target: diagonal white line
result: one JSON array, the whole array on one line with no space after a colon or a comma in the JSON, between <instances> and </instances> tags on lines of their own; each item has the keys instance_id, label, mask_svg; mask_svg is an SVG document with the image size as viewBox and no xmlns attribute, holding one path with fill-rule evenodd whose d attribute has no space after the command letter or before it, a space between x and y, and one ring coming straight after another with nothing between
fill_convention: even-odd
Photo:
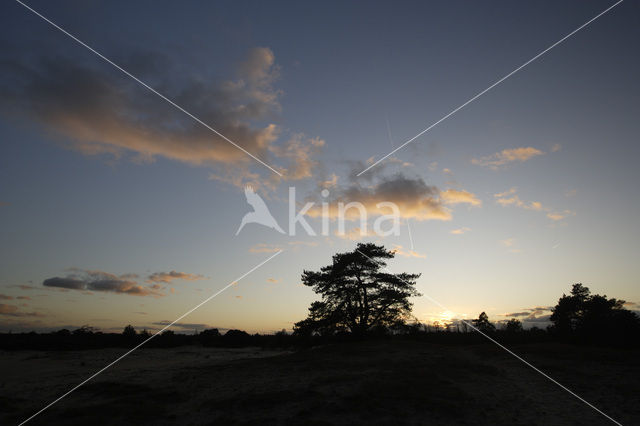
<instances>
[{"instance_id":1,"label":"diagonal white line","mask_svg":"<svg viewBox=\"0 0 640 426\"><path fill-rule=\"evenodd\" d=\"M577 394L548 375L524 359L489 336L470 323L464 320L460 320L508 353L528 366L564 390L608 419L619 426L623 425L581 397ZM451 311L450 309L428 295L422 295L427 299L441 308L447 311ZM359 250L355 249L361 254L368 259L375 263L378 263L376 261ZM382 266L384 270L391 274L392 273L386 266ZM399 279L408 284L405 280Z\"/></svg>"},{"instance_id":2,"label":"diagonal white line","mask_svg":"<svg viewBox=\"0 0 640 426\"><path fill-rule=\"evenodd\" d=\"M121 360L179 321L199 308L251 273L284 251L280 250L228 284L224 287L201 302L154 334L119 357L65 393L47 405L31 416L20 423L19 425L23 425L61 400L91 380Z\"/></svg>"},{"instance_id":3,"label":"diagonal white line","mask_svg":"<svg viewBox=\"0 0 640 426\"><path fill-rule=\"evenodd\" d=\"M620 0L603 11L553 44L542 51L535 56L524 63L508 74L498 80L487 88L482 91L435 122L428 127L393 150L389 153L372 164L356 175L361 175L401 149L421 136L439 124L495 87L522 69L542 56L546 53L566 40L599 18L624 1Z\"/></svg>"},{"instance_id":4,"label":"diagonal white line","mask_svg":"<svg viewBox=\"0 0 640 426\"><path fill-rule=\"evenodd\" d=\"M102 54L67 31L20 0L15 1L30 11L72 39L98 56L102 59L116 68L173 106L199 123L252 158L278 175L282 177L281 173L227 137L188 111L129 72Z\"/></svg>"},{"instance_id":5,"label":"diagonal white line","mask_svg":"<svg viewBox=\"0 0 640 426\"><path fill-rule=\"evenodd\" d=\"M407 219L406 222L407 227L408 231L409 238L410 240L411 250L414 250L414 244L413 240L412 235L410 224L410 219Z\"/></svg>"}]
</instances>

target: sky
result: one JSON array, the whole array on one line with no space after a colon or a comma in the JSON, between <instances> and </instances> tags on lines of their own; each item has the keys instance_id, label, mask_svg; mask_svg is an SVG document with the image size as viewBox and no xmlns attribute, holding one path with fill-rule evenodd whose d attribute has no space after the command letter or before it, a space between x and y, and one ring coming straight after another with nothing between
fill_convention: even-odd
<instances>
[{"instance_id":1,"label":"sky","mask_svg":"<svg viewBox=\"0 0 640 426\"><path fill-rule=\"evenodd\" d=\"M550 307L578 281L594 292L626 300L632 310L640 300L638 257L640 253L638 144L640 7L626 0L365 173L357 174L610 6L614 1L444 2L297 2L29 1L25 3L126 71L127 75L19 3L3 2L0 10L0 331L48 330L86 325L117 332L127 324L156 331L229 284L237 282L173 326L187 332L211 327L263 332L292 328L318 296L299 282L302 272L330 264L333 253L352 250L359 241L372 241L397 251L388 267L393 272L422 273L416 288L425 296L413 299L415 318L426 323L476 317L484 310L495 322L517 317L529 325L546 325ZM370 212L369 228L378 214L376 202L395 202L402 212L399 236L356 235L359 221L347 221L347 235L336 235L337 221L330 220L329 235L307 235L299 225L294 236L250 223L236 236L242 217L251 210L243 190L248 184L261 196L281 226L288 225L289 188L296 188L296 213L304 202L362 202ZM311 208L305 220L320 234L321 218ZM280 253L241 280L237 279L282 249ZM168 98L156 96L132 75ZM201 124L206 123L241 149Z\"/></svg>"}]
</instances>

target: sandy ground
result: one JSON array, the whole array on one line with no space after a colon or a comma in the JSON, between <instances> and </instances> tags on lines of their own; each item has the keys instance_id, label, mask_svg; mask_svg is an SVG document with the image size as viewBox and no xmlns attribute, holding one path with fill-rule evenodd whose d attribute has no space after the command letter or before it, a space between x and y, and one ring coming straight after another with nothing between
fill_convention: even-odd
<instances>
[{"instance_id":1,"label":"sandy ground","mask_svg":"<svg viewBox=\"0 0 640 426\"><path fill-rule=\"evenodd\" d=\"M493 345L441 345L411 341L365 342L334 345L295 352L263 351L255 348L225 349L186 347L171 349L141 349L91 381L34 419L31 424L155 424L313 424L318 425L341 424L445 425L454 424L553 425L587 425L614 424L596 411ZM514 350L554 378L624 425L640 424L640 352L545 344L514 346ZM17 424L122 354L120 348L95 351L34 352L30 351L0 353L0 424Z\"/></svg>"}]
</instances>

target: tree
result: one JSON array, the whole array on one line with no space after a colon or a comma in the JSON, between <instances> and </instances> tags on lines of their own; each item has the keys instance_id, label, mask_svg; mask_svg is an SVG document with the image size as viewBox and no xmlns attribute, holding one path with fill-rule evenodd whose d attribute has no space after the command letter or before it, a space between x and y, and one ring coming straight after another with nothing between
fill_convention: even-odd
<instances>
[{"instance_id":1,"label":"tree","mask_svg":"<svg viewBox=\"0 0 640 426\"><path fill-rule=\"evenodd\" d=\"M503 330L509 333L515 333L523 331L522 322L516 318L512 318L506 322Z\"/></svg>"},{"instance_id":2,"label":"tree","mask_svg":"<svg viewBox=\"0 0 640 426\"><path fill-rule=\"evenodd\" d=\"M127 338L131 338L136 336L137 333L136 332L135 328L131 325L127 325L124 329L122 333L123 336Z\"/></svg>"},{"instance_id":3,"label":"tree","mask_svg":"<svg viewBox=\"0 0 640 426\"><path fill-rule=\"evenodd\" d=\"M624 301L595 294L591 294L589 288L584 286L580 282L572 285L571 295L563 295L553 309L550 319L553 323L553 330L557 333L563 335L577 335L590 337L607 336L608 338L621 337L625 334L629 335L640 331L640 318L633 312L624 309Z\"/></svg>"},{"instance_id":4,"label":"tree","mask_svg":"<svg viewBox=\"0 0 640 426\"><path fill-rule=\"evenodd\" d=\"M480 331L484 333L490 333L495 331L495 327L489 320L487 315L484 311L479 315L478 319L475 319L471 321L473 322L475 327Z\"/></svg>"},{"instance_id":5,"label":"tree","mask_svg":"<svg viewBox=\"0 0 640 426\"><path fill-rule=\"evenodd\" d=\"M295 324L294 331L298 334L307 334L316 333L324 335L345 332L362 335L374 328L385 327L404 322L410 314L412 305L409 301L409 297L421 295L415 290L416 280L421 274L393 274L385 271L386 265L385 260L393 258L395 254L380 245L359 243L354 251L335 254L331 265L323 267L318 272L305 270L302 275L302 283L322 296L322 300L313 302L310 307L308 318Z\"/></svg>"}]
</instances>

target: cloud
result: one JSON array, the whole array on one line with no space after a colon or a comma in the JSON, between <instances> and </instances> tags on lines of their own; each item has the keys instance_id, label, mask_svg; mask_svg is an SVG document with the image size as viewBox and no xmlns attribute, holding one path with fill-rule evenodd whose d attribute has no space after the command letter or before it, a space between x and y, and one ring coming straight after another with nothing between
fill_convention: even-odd
<instances>
[{"instance_id":1,"label":"cloud","mask_svg":"<svg viewBox=\"0 0 640 426\"><path fill-rule=\"evenodd\" d=\"M543 155L544 152L532 147L521 147L519 148L507 149L491 155L478 158L474 158L471 160L472 164L491 168L491 169L496 170L501 166L515 162L524 162L536 156Z\"/></svg>"},{"instance_id":2,"label":"cloud","mask_svg":"<svg viewBox=\"0 0 640 426\"><path fill-rule=\"evenodd\" d=\"M455 229L449 232L452 234L457 235L461 235L467 232L471 231L471 229L467 227L463 227L461 228Z\"/></svg>"},{"instance_id":3,"label":"cloud","mask_svg":"<svg viewBox=\"0 0 640 426\"><path fill-rule=\"evenodd\" d=\"M570 210L556 211L549 207L543 206L542 203L535 201L524 201L515 193L517 192L516 188L512 188L501 193L494 194L497 203L504 207L512 206L528 210L546 212L547 217L555 221L561 220L570 216L575 216L575 212Z\"/></svg>"},{"instance_id":4,"label":"cloud","mask_svg":"<svg viewBox=\"0 0 640 426\"><path fill-rule=\"evenodd\" d=\"M278 279L273 278L269 278L268 277L267 282L272 283L278 283L281 281Z\"/></svg>"},{"instance_id":5,"label":"cloud","mask_svg":"<svg viewBox=\"0 0 640 426\"><path fill-rule=\"evenodd\" d=\"M520 318L524 326L525 325L530 325L528 326L538 325L550 322L550 315L546 312L550 312L553 307L551 306L542 307L538 305L537 307L524 309L520 312L515 312L502 314L502 316L514 318Z\"/></svg>"},{"instance_id":6,"label":"cloud","mask_svg":"<svg viewBox=\"0 0 640 426\"><path fill-rule=\"evenodd\" d=\"M334 173L332 173L330 177L328 179L321 182L321 187L326 188L332 188L336 186L337 186L338 181L339 177Z\"/></svg>"},{"instance_id":7,"label":"cloud","mask_svg":"<svg viewBox=\"0 0 640 426\"><path fill-rule=\"evenodd\" d=\"M353 227L343 233L338 230L334 231L334 235L340 238L349 240L354 241L364 238L377 235L375 233L366 229L362 229L359 227Z\"/></svg>"},{"instance_id":8,"label":"cloud","mask_svg":"<svg viewBox=\"0 0 640 426\"><path fill-rule=\"evenodd\" d=\"M160 54L152 52L136 52L140 77L153 79L155 88L244 149L281 171L283 178L259 166L260 172L270 174L267 179L257 177L248 168L257 166L255 160L212 131L158 97L145 92L138 84L105 66L50 53L35 46L37 61L19 52L8 56L0 73L0 112L34 121L61 138L65 146L87 155L108 155L114 158L128 157L135 162L143 163L165 158L196 166L216 167L215 178L242 186L247 179L257 187L260 183L273 184L282 179L302 179L309 176L316 162L313 158L325 142L317 138L307 138L297 133L281 146L277 142L282 132L278 126L267 122L280 113L279 98L282 92L274 87L279 75L279 68L275 63L275 55L269 48L259 47L249 50L246 59L238 66L236 78L228 80L216 80L208 76L186 75L181 69L181 85L176 84L174 65Z\"/></svg>"},{"instance_id":9,"label":"cloud","mask_svg":"<svg viewBox=\"0 0 640 426\"><path fill-rule=\"evenodd\" d=\"M249 252L254 253L273 253L277 252L281 250L281 247L276 245L262 243L258 243L249 248Z\"/></svg>"},{"instance_id":10,"label":"cloud","mask_svg":"<svg viewBox=\"0 0 640 426\"><path fill-rule=\"evenodd\" d=\"M405 218L412 218L420 221L427 220L451 220L451 212L440 197L440 192L437 187L426 184L422 178L412 178L406 177L402 174L397 174L391 177L382 177L375 184L363 185L357 178L353 178L351 185L333 191L333 198L329 201L328 212L330 218L339 218L339 203L345 204L352 202L361 203L369 216L382 215L388 215L392 213L391 209L379 204L385 202L392 202L399 208L401 216ZM317 205L307 211L307 215L311 217L320 217L324 215L321 206ZM358 209L352 208L345 211L345 219L354 220L359 218ZM374 173L364 180L373 180Z\"/></svg>"},{"instance_id":11,"label":"cloud","mask_svg":"<svg viewBox=\"0 0 640 426\"><path fill-rule=\"evenodd\" d=\"M270 152L274 153L277 158L290 160L291 168L283 170L285 179L294 180L298 180L311 177L313 171L319 163L314 159L325 144L325 141L317 137L313 138L308 138L303 134L299 134L294 134L284 145L271 145L269 148Z\"/></svg>"},{"instance_id":12,"label":"cloud","mask_svg":"<svg viewBox=\"0 0 640 426\"><path fill-rule=\"evenodd\" d=\"M522 253L521 249L516 247L516 240L513 238L508 238L506 239L498 241L503 245L503 246L509 248L508 252L517 254L518 253Z\"/></svg>"},{"instance_id":13,"label":"cloud","mask_svg":"<svg viewBox=\"0 0 640 426\"><path fill-rule=\"evenodd\" d=\"M513 238L507 238L509 239L501 240L500 243L506 247L512 247L515 243L515 239Z\"/></svg>"},{"instance_id":14,"label":"cloud","mask_svg":"<svg viewBox=\"0 0 640 426\"><path fill-rule=\"evenodd\" d=\"M522 320L523 324L531 323L534 325L536 325L540 323L546 324L551 322L550 318L552 314L547 314L549 315L545 315L536 317L528 317Z\"/></svg>"},{"instance_id":15,"label":"cloud","mask_svg":"<svg viewBox=\"0 0 640 426\"><path fill-rule=\"evenodd\" d=\"M11 287L18 288L22 290L34 290L39 289L38 287L27 285L22 284L20 285L14 285L9 287Z\"/></svg>"},{"instance_id":16,"label":"cloud","mask_svg":"<svg viewBox=\"0 0 640 426\"><path fill-rule=\"evenodd\" d=\"M4 316L19 317L43 317L44 315L40 313L36 312L21 312L17 306L4 304L0 304L0 315Z\"/></svg>"},{"instance_id":17,"label":"cloud","mask_svg":"<svg viewBox=\"0 0 640 426\"><path fill-rule=\"evenodd\" d=\"M551 151L552 152L554 153L560 151L562 148L561 144L560 144L557 143L552 146Z\"/></svg>"},{"instance_id":18,"label":"cloud","mask_svg":"<svg viewBox=\"0 0 640 426\"><path fill-rule=\"evenodd\" d=\"M48 287L52 287L70 290L108 292L140 296L162 296L163 294L159 292L157 288L142 286L135 281L129 278L130 274L120 276L102 271L92 270L82 270L73 268L73 273L64 277L54 277L43 280L43 286Z\"/></svg>"},{"instance_id":19,"label":"cloud","mask_svg":"<svg viewBox=\"0 0 640 426\"><path fill-rule=\"evenodd\" d=\"M401 245L394 244L394 246L391 250L391 251L400 256L407 257L422 258L426 258L426 255L417 252L413 250L403 248Z\"/></svg>"},{"instance_id":20,"label":"cloud","mask_svg":"<svg viewBox=\"0 0 640 426\"><path fill-rule=\"evenodd\" d=\"M504 314L502 315L509 317L518 317L529 316L530 314L530 312L513 312L515 313L510 313Z\"/></svg>"},{"instance_id":21,"label":"cloud","mask_svg":"<svg viewBox=\"0 0 640 426\"><path fill-rule=\"evenodd\" d=\"M193 281L204 279L205 277L201 275L174 271L173 270L169 272L157 272L152 274L148 276L147 283L169 283L174 280L178 280Z\"/></svg>"},{"instance_id":22,"label":"cloud","mask_svg":"<svg viewBox=\"0 0 640 426\"><path fill-rule=\"evenodd\" d=\"M178 323L172 324L170 328L178 328L184 330L204 329L211 328L208 324L198 323L186 323L176 322ZM164 328L165 326L169 325L173 321L165 320L161 320L163 321L154 322L151 324L160 326Z\"/></svg>"},{"instance_id":23,"label":"cloud","mask_svg":"<svg viewBox=\"0 0 640 426\"><path fill-rule=\"evenodd\" d=\"M479 206L482 204L481 200L477 199L475 195L467 191L463 190L448 189L441 192L440 196L442 200L445 204L454 204L465 203L469 204L473 206Z\"/></svg>"},{"instance_id":24,"label":"cloud","mask_svg":"<svg viewBox=\"0 0 640 426\"><path fill-rule=\"evenodd\" d=\"M565 210L561 212L551 212L547 213L547 217L552 220L557 221L562 220L568 217L577 215L576 214L576 213L570 210Z\"/></svg>"}]
</instances>

